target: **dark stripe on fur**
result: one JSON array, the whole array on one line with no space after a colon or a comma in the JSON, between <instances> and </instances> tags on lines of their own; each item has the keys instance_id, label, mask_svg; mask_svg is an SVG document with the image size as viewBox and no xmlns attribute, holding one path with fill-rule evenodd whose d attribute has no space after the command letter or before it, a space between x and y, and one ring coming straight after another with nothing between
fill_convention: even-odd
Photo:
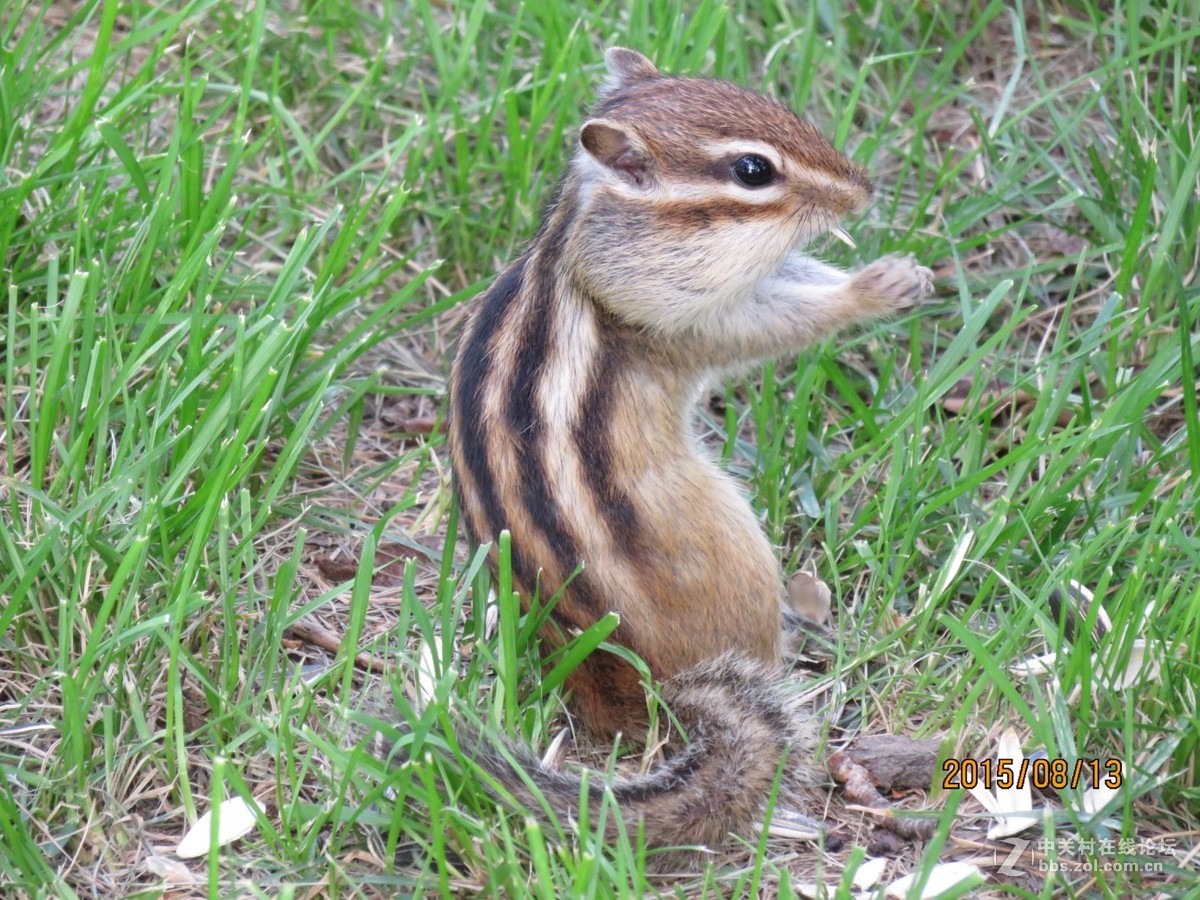
<instances>
[{"instance_id":1,"label":"dark stripe on fur","mask_svg":"<svg viewBox=\"0 0 1200 900\"><path fill-rule=\"evenodd\" d=\"M538 405L538 396L554 332L557 303L554 294L555 272L536 264L530 271L532 297L517 347L506 415L506 422L515 440L521 499L532 526L543 533L565 579L583 562L577 541L564 520L544 464L542 449L546 425ZM569 226L571 212L563 210L544 239L548 260L557 259L558 248ZM569 587L574 600L590 609L600 609L586 572L580 572ZM554 590L559 586L546 586Z\"/></svg>"},{"instance_id":2,"label":"dark stripe on fur","mask_svg":"<svg viewBox=\"0 0 1200 900\"><path fill-rule=\"evenodd\" d=\"M690 745L670 758L646 777L615 781L612 786L613 795L619 805L644 804L664 795L668 795L688 786L698 773L705 762L709 749L703 742L697 742Z\"/></svg>"},{"instance_id":3,"label":"dark stripe on fur","mask_svg":"<svg viewBox=\"0 0 1200 900\"><path fill-rule=\"evenodd\" d=\"M589 814L595 824L603 790L607 786L620 807L622 826L632 835L642 821L648 846L661 847L701 844L717 847L731 831L743 834L761 812L791 738L801 742L787 762L781 786L785 806L799 799L798 791L815 782L814 772L805 765L811 748L812 727L807 713L789 709L779 680L765 667L737 656L726 656L687 671L663 684L662 694L694 741L648 773L626 777L588 772ZM579 771L546 769L526 746L490 744L469 728L455 728L465 753L530 811L542 810L541 795L561 825L578 815L582 776ZM607 828L610 839L617 831L611 820Z\"/></svg>"},{"instance_id":4,"label":"dark stripe on fur","mask_svg":"<svg viewBox=\"0 0 1200 900\"><path fill-rule=\"evenodd\" d=\"M747 661L739 663L736 656L733 661L717 662L707 665L701 664L679 674L668 683L672 690L671 694L664 694L664 700L673 703L672 695L687 696L691 691L716 682L730 698L736 698L737 708L753 712L775 734L786 734L788 715L779 701L778 692L779 678L758 664ZM697 713L698 720L703 721L702 710Z\"/></svg>"},{"instance_id":5,"label":"dark stripe on fur","mask_svg":"<svg viewBox=\"0 0 1200 900\"><path fill-rule=\"evenodd\" d=\"M470 479L486 520L487 533L471 535L477 541L493 540L506 525L505 515L495 488L488 460L487 437L483 419L483 398L491 370L490 346L492 338L504 324L505 316L521 288L527 259L523 255L491 286L482 299L468 338L460 351L456 364L456 377L452 426L458 445L458 456ZM468 520L469 529L481 525Z\"/></svg>"},{"instance_id":6,"label":"dark stripe on fur","mask_svg":"<svg viewBox=\"0 0 1200 900\"><path fill-rule=\"evenodd\" d=\"M602 349L597 363L591 371L588 385L573 432L573 438L582 461L587 484L595 499L597 508L605 519L614 538L614 546L632 558L640 555L641 543L636 509L629 494L622 489L613 476L611 416L615 400L615 381L625 364L619 348L609 341Z\"/></svg>"},{"instance_id":7,"label":"dark stripe on fur","mask_svg":"<svg viewBox=\"0 0 1200 900\"><path fill-rule=\"evenodd\" d=\"M711 225L737 221L753 220L758 217L784 220L791 208L791 203L785 200L762 203L748 203L722 197L705 203L694 201L660 201L654 205L654 214L657 228L666 230L674 226L686 231L703 229Z\"/></svg>"}]
</instances>

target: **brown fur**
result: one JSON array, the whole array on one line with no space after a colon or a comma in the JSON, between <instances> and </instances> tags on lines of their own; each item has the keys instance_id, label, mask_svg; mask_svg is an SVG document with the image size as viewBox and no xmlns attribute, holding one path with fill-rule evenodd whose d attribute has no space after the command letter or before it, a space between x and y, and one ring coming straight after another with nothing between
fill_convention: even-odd
<instances>
[{"instance_id":1,"label":"brown fur","mask_svg":"<svg viewBox=\"0 0 1200 900\"><path fill-rule=\"evenodd\" d=\"M523 597L554 595L580 563L585 568L562 593L549 637L588 627L608 611L621 616L614 639L643 658L693 743L647 777L612 784L627 827L643 821L649 844L720 843L727 832L745 830L760 809L782 756L790 750L787 786L811 782L812 727L779 682L782 585L776 555L739 487L699 450L691 427L692 402L713 375L795 348L845 325L912 305L928 290L928 272L906 259L887 257L852 275L797 254L796 248L866 203L871 187L864 174L782 105L724 82L659 76L648 60L629 50L609 52L610 80L546 219L529 249L482 298L466 330L451 381L450 447L465 522L474 540L488 543L507 527L514 547L514 582ZM635 669L610 654L596 653L569 680L579 721L594 733L642 734L646 724L646 699ZM580 789L576 778L542 770L531 757L520 760L559 814L569 815ZM764 155L780 166L773 183L755 189L737 182L730 167L744 152ZM484 769L528 804L533 798L504 757L479 744L474 751Z\"/></svg>"},{"instance_id":2,"label":"brown fur","mask_svg":"<svg viewBox=\"0 0 1200 900\"><path fill-rule=\"evenodd\" d=\"M763 802L778 779L782 804L803 802L806 790L819 779L809 763L815 742L807 711L800 710L773 669L731 654L694 667L662 684L661 697L679 719L691 723L688 745L650 773L608 780L594 772L588 780L588 804L593 817L602 802L601 792L610 790L622 814L619 821L608 815L604 836L611 842L623 828L632 838L640 824L651 847L720 846L730 832L741 831L760 814ZM544 797L564 823L578 814L582 778L575 772L546 770L531 752L519 746L498 747L475 734L459 734L460 744L467 744L473 762L527 808L538 810ZM515 774L511 760L532 778L537 794ZM660 859L660 863L681 861L677 855Z\"/></svg>"}]
</instances>

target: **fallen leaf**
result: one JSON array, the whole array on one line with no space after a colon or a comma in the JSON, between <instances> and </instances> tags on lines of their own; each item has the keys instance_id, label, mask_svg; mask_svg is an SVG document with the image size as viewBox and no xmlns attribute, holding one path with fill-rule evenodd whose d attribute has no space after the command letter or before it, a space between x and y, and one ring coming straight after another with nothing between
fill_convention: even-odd
<instances>
[{"instance_id":1,"label":"fallen leaf","mask_svg":"<svg viewBox=\"0 0 1200 900\"><path fill-rule=\"evenodd\" d=\"M341 857L342 863L360 862L370 865L381 871L385 870L386 866L381 858L370 852L365 850L355 850Z\"/></svg>"},{"instance_id":2,"label":"fallen leaf","mask_svg":"<svg viewBox=\"0 0 1200 900\"><path fill-rule=\"evenodd\" d=\"M976 405L980 409L991 407L992 418L996 419L1008 412L1034 402L1036 398L1027 391L1005 384L997 379L990 379L978 394ZM943 397L941 402L944 409L953 415L961 414L966 407L976 383L974 378L968 376L959 380Z\"/></svg>"},{"instance_id":3,"label":"fallen leaf","mask_svg":"<svg viewBox=\"0 0 1200 900\"><path fill-rule=\"evenodd\" d=\"M400 431L412 434L432 434L441 430L441 424L436 416L414 416L400 423Z\"/></svg>"},{"instance_id":4,"label":"fallen leaf","mask_svg":"<svg viewBox=\"0 0 1200 900\"><path fill-rule=\"evenodd\" d=\"M379 586L396 586L402 584L404 573L408 560L416 560L420 563L432 563L432 555L415 542L390 541L381 543L376 548L375 560L376 570L372 577L372 584ZM333 582L351 581L356 577L360 563L359 551L353 551L355 555L348 555L345 551L336 550L330 553L314 556L314 562L323 576Z\"/></svg>"},{"instance_id":5,"label":"fallen leaf","mask_svg":"<svg viewBox=\"0 0 1200 900\"><path fill-rule=\"evenodd\" d=\"M357 558L341 555L336 553L314 557L314 561L318 569L324 577L334 582L340 582L352 580L356 575L359 563Z\"/></svg>"},{"instance_id":6,"label":"fallen leaf","mask_svg":"<svg viewBox=\"0 0 1200 900\"><path fill-rule=\"evenodd\" d=\"M1078 235L1066 231L1060 227L1042 222L1029 222L1020 230L1023 240L1035 258L1042 260L1058 257L1074 260L1088 248L1088 242Z\"/></svg>"},{"instance_id":7,"label":"fallen leaf","mask_svg":"<svg viewBox=\"0 0 1200 900\"><path fill-rule=\"evenodd\" d=\"M397 586L403 583L404 573L408 560L414 560L422 564L430 564L434 561L431 553L414 542L404 543L397 541L391 541L378 544L375 558L377 570L372 580L372 584Z\"/></svg>"}]
</instances>

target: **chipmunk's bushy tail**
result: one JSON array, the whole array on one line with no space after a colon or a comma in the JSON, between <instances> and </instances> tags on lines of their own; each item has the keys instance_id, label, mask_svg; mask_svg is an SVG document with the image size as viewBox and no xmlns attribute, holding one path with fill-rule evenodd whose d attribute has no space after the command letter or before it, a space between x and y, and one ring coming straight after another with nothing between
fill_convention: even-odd
<instances>
[{"instance_id":1,"label":"chipmunk's bushy tail","mask_svg":"<svg viewBox=\"0 0 1200 900\"><path fill-rule=\"evenodd\" d=\"M696 846L720 847L731 832L745 835L759 816L780 771L781 760L787 755L781 778L780 805L787 805L797 792L825 780L811 764L816 732L811 713L794 701L774 669L733 654L688 670L664 682L659 695L687 732L691 742L644 775L611 777L595 772L588 774L588 808L594 825L605 790L610 790L620 812L620 822L630 836L636 835L640 822L648 847ZM578 817L583 776L578 772L547 769L529 749L508 744L502 747L478 735L459 735L459 743L480 768L531 811L544 809L540 795L562 824ZM614 839L620 825L609 816L605 826L608 839Z\"/></svg>"}]
</instances>

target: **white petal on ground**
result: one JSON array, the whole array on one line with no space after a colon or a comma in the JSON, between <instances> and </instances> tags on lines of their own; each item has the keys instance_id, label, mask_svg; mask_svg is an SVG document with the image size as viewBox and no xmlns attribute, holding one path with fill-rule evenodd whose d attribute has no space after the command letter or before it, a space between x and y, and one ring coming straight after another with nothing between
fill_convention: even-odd
<instances>
[{"instance_id":1,"label":"white petal on ground","mask_svg":"<svg viewBox=\"0 0 1200 900\"><path fill-rule=\"evenodd\" d=\"M963 862L938 864L932 870L919 896L921 898L933 898L952 890L958 895L984 882L987 878L980 869L972 864ZM908 875L891 883L884 894L889 898L911 898L910 892L917 879L916 875Z\"/></svg>"},{"instance_id":2,"label":"white petal on ground","mask_svg":"<svg viewBox=\"0 0 1200 900\"><path fill-rule=\"evenodd\" d=\"M805 883L797 883L792 885L796 895L807 900L830 900L834 898L850 900L871 900L873 895L865 892L854 892L850 893L840 892L839 884Z\"/></svg>"},{"instance_id":3,"label":"white petal on ground","mask_svg":"<svg viewBox=\"0 0 1200 900\"><path fill-rule=\"evenodd\" d=\"M1124 671L1114 672L1106 665L1104 680L1106 686L1115 691L1121 691L1145 679L1150 681L1157 680L1159 672L1159 664L1152 647L1148 646L1145 639L1136 639L1133 643Z\"/></svg>"},{"instance_id":4,"label":"white petal on ground","mask_svg":"<svg viewBox=\"0 0 1200 900\"><path fill-rule=\"evenodd\" d=\"M990 814L999 815L1000 809L994 793L983 787L981 782L977 781L967 790Z\"/></svg>"},{"instance_id":5,"label":"white petal on ground","mask_svg":"<svg viewBox=\"0 0 1200 900\"><path fill-rule=\"evenodd\" d=\"M999 740L997 754L999 764L1008 761L1014 783L1007 789L996 788L996 802L1002 818L989 829L987 836L992 840L1017 834L1036 822L1036 817L1029 815L1033 810L1031 790L1027 779L1018 785L1018 774L1024 757L1016 731L1010 727L1003 732Z\"/></svg>"},{"instance_id":6,"label":"white petal on ground","mask_svg":"<svg viewBox=\"0 0 1200 900\"><path fill-rule=\"evenodd\" d=\"M1010 666L1009 670L1013 673L1027 678L1053 673L1057 657L1056 653L1052 652L1031 657Z\"/></svg>"},{"instance_id":7,"label":"white petal on ground","mask_svg":"<svg viewBox=\"0 0 1200 900\"><path fill-rule=\"evenodd\" d=\"M255 826L257 809L240 796L222 802L219 806L219 819L216 843L218 847L226 845L251 832ZM202 815L185 835L176 850L176 854L181 858L194 858L207 854L211 848L212 828L212 809Z\"/></svg>"},{"instance_id":8,"label":"white petal on ground","mask_svg":"<svg viewBox=\"0 0 1200 900\"><path fill-rule=\"evenodd\" d=\"M1039 820L1031 814L1033 810L1031 793L1028 781L1019 788L1016 783L1017 775L1024 758L1018 735L1014 729L1008 728L1002 734L998 743L997 755L1000 762L1009 761L1014 783L1009 789L992 792L985 787L980 778L967 790L989 813L996 817L986 836L992 840L1014 835L1026 829Z\"/></svg>"},{"instance_id":9,"label":"white petal on ground","mask_svg":"<svg viewBox=\"0 0 1200 900\"><path fill-rule=\"evenodd\" d=\"M867 858L859 866L852 877L852 886L860 890L866 890L874 886L882 877L888 865L888 860L884 858Z\"/></svg>"},{"instance_id":10,"label":"white petal on ground","mask_svg":"<svg viewBox=\"0 0 1200 900\"><path fill-rule=\"evenodd\" d=\"M421 709L428 708L434 701L437 680L432 649L428 642L422 642L419 649L416 682L418 704Z\"/></svg>"},{"instance_id":11,"label":"white petal on ground","mask_svg":"<svg viewBox=\"0 0 1200 900\"><path fill-rule=\"evenodd\" d=\"M542 767L551 770L562 770L565 759L564 747L570 730L563 728L555 737L548 746L541 760Z\"/></svg>"},{"instance_id":12,"label":"white petal on ground","mask_svg":"<svg viewBox=\"0 0 1200 900\"><path fill-rule=\"evenodd\" d=\"M1097 683L1113 691L1122 691L1136 684L1143 679L1157 680L1159 673L1159 663L1156 653L1158 647L1141 638L1134 640L1124 670L1114 671L1112 666L1101 664L1098 654L1091 657L1091 668L1099 673ZM1028 678L1053 673L1057 658L1056 653L1047 653L1026 659L1009 667L1010 671L1017 675ZM1117 647L1113 646L1110 651L1115 653Z\"/></svg>"},{"instance_id":13,"label":"white petal on ground","mask_svg":"<svg viewBox=\"0 0 1200 900\"><path fill-rule=\"evenodd\" d=\"M918 607L914 612L914 616L924 612L924 606L929 603L934 603L940 599L957 576L960 570L974 539L974 532L968 529L959 538L948 560L939 573L930 594L924 603L918 602Z\"/></svg>"},{"instance_id":14,"label":"white petal on ground","mask_svg":"<svg viewBox=\"0 0 1200 900\"><path fill-rule=\"evenodd\" d=\"M147 858L144 862L145 868L153 875L162 879L168 889L183 887L195 883L196 879L186 865L178 859L174 859L164 856L155 855Z\"/></svg>"},{"instance_id":15,"label":"white petal on ground","mask_svg":"<svg viewBox=\"0 0 1200 900\"><path fill-rule=\"evenodd\" d=\"M1087 789L1082 796L1082 804L1084 812L1094 815L1106 807L1109 803L1120 791L1119 787L1114 788L1108 785L1109 774L1105 772L1099 779L1099 783Z\"/></svg>"},{"instance_id":16,"label":"white petal on ground","mask_svg":"<svg viewBox=\"0 0 1200 900\"><path fill-rule=\"evenodd\" d=\"M1089 588L1077 581L1070 580L1069 584L1071 589L1084 599L1084 604L1080 605L1079 611L1085 619L1089 613L1091 605L1095 604L1097 608L1096 625L1102 634L1106 634L1112 630L1112 621L1106 610L1102 604L1096 604L1094 594Z\"/></svg>"},{"instance_id":17,"label":"white petal on ground","mask_svg":"<svg viewBox=\"0 0 1200 900\"><path fill-rule=\"evenodd\" d=\"M818 841L823 830L821 823L810 817L796 811L777 806L772 813L772 819L766 826L770 837L801 841ZM758 822L754 824L760 834L764 827L763 822Z\"/></svg>"},{"instance_id":18,"label":"white petal on ground","mask_svg":"<svg viewBox=\"0 0 1200 900\"><path fill-rule=\"evenodd\" d=\"M495 589L489 591L485 608L485 630L484 634L485 638L490 640L495 634L498 628L499 609Z\"/></svg>"}]
</instances>

